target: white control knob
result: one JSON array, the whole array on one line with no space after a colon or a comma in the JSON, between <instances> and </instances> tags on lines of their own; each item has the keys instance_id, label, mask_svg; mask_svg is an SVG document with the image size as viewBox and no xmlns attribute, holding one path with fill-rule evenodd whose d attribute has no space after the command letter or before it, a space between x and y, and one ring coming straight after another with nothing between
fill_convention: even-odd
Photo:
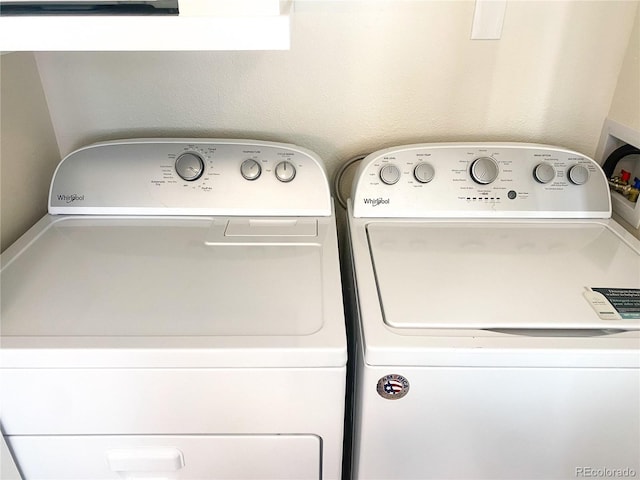
<instances>
[{"instance_id":1,"label":"white control knob","mask_svg":"<svg viewBox=\"0 0 640 480\"><path fill-rule=\"evenodd\" d=\"M546 184L552 181L556 177L556 172L554 168L550 163L542 162L535 167L533 174L535 179L542 184Z\"/></svg>"},{"instance_id":2,"label":"white control knob","mask_svg":"<svg viewBox=\"0 0 640 480\"><path fill-rule=\"evenodd\" d=\"M382 182L388 185L392 185L398 182L400 178L400 171L397 166L392 164L388 164L381 168L379 175Z\"/></svg>"},{"instance_id":3,"label":"white control knob","mask_svg":"<svg viewBox=\"0 0 640 480\"><path fill-rule=\"evenodd\" d=\"M435 171L432 165L428 163L423 162L418 164L414 169L414 176L417 181L421 183L427 183L431 181L434 177Z\"/></svg>"},{"instance_id":4,"label":"white control knob","mask_svg":"<svg viewBox=\"0 0 640 480\"><path fill-rule=\"evenodd\" d=\"M473 180L478 183L484 185L492 183L497 177L499 172L499 168L497 163L492 157L480 157L473 161L470 170L470 174Z\"/></svg>"},{"instance_id":5,"label":"white control knob","mask_svg":"<svg viewBox=\"0 0 640 480\"><path fill-rule=\"evenodd\" d=\"M260 177L261 173L261 168L260 164L256 161L252 159L246 159L241 165L240 171L243 177L247 180L255 180Z\"/></svg>"},{"instance_id":6,"label":"white control knob","mask_svg":"<svg viewBox=\"0 0 640 480\"><path fill-rule=\"evenodd\" d=\"M293 180L296 174L296 170L294 166L291 162L287 161L282 161L276 165L275 169L275 173L276 177L279 181L287 183Z\"/></svg>"},{"instance_id":7,"label":"white control knob","mask_svg":"<svg viewBox=\"0 0 640 480\"><path fill-rule=\"evenodd\" d=\"M176 171L181 178L187 181L193 181L198 179L202 174L204 170L204 163L201 157L194 153L184 153L176 159L175 166Z\"/></svg>"},{"instance_id":8,"label":"white control knob","mask_svg":"<svg viewBox=\"0 0 640 480\"><path fill-rule=\"evenodd\" d=\"M589 172L587 168L581 165L575 165L569 168L568 174L569 180L576 185L583 185L588 181L589 177Z\"/></svg>"}]
</instances>

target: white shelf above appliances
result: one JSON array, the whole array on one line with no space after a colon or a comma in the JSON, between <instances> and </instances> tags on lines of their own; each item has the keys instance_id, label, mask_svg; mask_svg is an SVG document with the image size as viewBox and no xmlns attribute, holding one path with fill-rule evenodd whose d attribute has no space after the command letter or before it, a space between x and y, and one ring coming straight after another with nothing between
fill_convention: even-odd
<instances>
[{"instance_id":1,"label":"white shelf above appliances","mask_svg":"<svg viewBox=\"0 0 640 480\"><path fill-rule=\"evenodd\" d=\"M276 0L216 0L212 1L190 0L122 1L19 1L0 1L0 51L165 51L188 50L288 50L290 45L290 16L293 2Z\"/></svg>"}]
</instances>

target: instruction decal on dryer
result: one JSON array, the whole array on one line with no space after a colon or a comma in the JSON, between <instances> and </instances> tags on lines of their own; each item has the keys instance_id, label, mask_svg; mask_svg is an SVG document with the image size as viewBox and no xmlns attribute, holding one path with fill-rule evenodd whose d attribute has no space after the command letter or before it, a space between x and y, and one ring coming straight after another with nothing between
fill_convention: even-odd
<instances>
[{"instance_id":1,"label":"instruction decal on dryer","mask_svg":"<svg viewBox=\"0 0 640 480\"><path fill-rule=\"evenodd\" d=\"M585 293L585 297L594 309L603 320L640 319L640 289L616 288L600 288L590 287Z\"/></svg>"}]
</instances>

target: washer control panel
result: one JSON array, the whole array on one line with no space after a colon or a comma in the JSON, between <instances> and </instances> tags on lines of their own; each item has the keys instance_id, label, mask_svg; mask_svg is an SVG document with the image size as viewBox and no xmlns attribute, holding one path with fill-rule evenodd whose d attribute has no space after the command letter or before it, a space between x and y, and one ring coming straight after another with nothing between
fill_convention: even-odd
<instances>
[{"instance_id":1,"label":"washer control panel","mask_svg":"<svg viewBox=\"0 0 640 480\"><path fill-rule=\"evenodd\" d=\"M599 165L591 159L579 153L557 147L533 144L505 143L446 143L409 145L391 148L372 153L363 160L355 176L352 192L353 212L356 217L427 217L580 218L608 218L611 214L610 196L606 178Z\"/></svg>"},{"instance_id":2,"label":"washer control panel","mask_svg":"<svg viewBox=\"0 0 640 480\"><path fill-rule=\"evenodd\" d=\"M96 144L77 150L66 157L57 168L50 191L49 212L53 214L117 214L202 215L247 215L330 216L332 209L328 180L321 160L316 154L303 148L287 144L247 140L189 139L134 139Z\"/></svg>"}]
</instances>

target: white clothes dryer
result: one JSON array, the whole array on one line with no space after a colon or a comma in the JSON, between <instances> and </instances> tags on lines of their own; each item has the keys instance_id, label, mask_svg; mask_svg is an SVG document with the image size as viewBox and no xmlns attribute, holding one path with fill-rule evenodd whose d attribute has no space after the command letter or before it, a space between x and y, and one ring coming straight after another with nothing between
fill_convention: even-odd
<instances>
[{"instance_id":1,"label":"white clothes dryer","mask_svg":"<svg viewBox=\"0 0 640 480\"><path fill-rule=\"evenodd\" d=\"M354 319L357 337L353 473L354 479L563 479L593 476L640 476L640 242L612 220L607 180L596 162L578 153L552 146L500 143L409 144L376 152L364 158L356 174L348 212Z\"/></svg>"},{"instance_id":2,"label":"white clothes dryer","mask_svg":"<svg viewBox=\"0 0 640 480\"><path fill-rule=\"evenodd\" d=\"M25 479L339 479L341 474L346 358L346 341L334 213L324 166L316 154L294 145L244 140L142 139L95 144L72 153L59 164L51 184L48 214L2 255L1 421L6 440Z\"/></svg>"}]
</instances>

